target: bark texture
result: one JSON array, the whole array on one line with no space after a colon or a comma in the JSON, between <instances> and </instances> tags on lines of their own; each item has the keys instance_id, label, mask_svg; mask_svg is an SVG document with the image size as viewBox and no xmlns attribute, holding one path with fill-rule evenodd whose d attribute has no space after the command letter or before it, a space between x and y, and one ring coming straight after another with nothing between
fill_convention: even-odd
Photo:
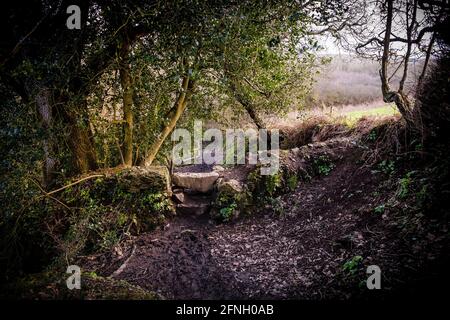
<instances>
[{"instance_id":1,"label":"bark texture","mask_svg":"<svg viewBox=\"0 0 450 320\"><path fill-rule=\"evenodd\" d=\"M120 53L120 79L123 92L123 118L124 122L123 129L124 132L123 149L124 166L131 167L133 163L133 114L132 110L133 100L133 91L131 74L131 70L129 62L129 43L126 39L122 46Z\"/></svg>"},{"instance_id":2,"label":"bark texture","mask_svg":"<svg viewBox=\"0 0 450 320\"><path fill-rule=\"evenodd\" d=\"M164 127L162 131L156 140L152 145L149 150L149 152L141 164L147 166L152 164L156 156L162 145L171 132L172 132L185 109L189 98L192 93L194 82L190 80L189 76L184 76L182 83L182 90L178 97L174 107L171 111L168 116L168 122Z\"/></svg>"}]
</instances>

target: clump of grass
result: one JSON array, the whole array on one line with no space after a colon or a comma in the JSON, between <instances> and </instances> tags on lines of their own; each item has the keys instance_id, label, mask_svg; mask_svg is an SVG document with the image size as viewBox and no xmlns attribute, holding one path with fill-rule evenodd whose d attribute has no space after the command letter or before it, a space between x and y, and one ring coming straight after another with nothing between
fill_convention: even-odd
<instances>
[{"instance_id":1,"label":"clump of grass","mask_svg":"<svg viewBox=\"0 0 450 320\"><path fill-rule=\"evenodd\" d=\"M289 127L284 127L280 129L282 138L281 147L284 149L289 149L302 146L311 143L324 141L340 136L346 136L349 132L349 127L341 120L323 116L315 116Z\"/></svg>"}]
</instances>

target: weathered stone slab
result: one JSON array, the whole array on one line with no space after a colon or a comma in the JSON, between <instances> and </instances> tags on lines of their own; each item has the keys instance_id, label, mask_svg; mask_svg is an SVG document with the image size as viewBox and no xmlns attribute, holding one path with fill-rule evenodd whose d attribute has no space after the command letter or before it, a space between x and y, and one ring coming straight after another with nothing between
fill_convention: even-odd
<instances>
[{"instance_id":1,"label":"weathered stone slab","mask_svg":"<svg viewBox=\"0 0 450 320\"><path fill-rule=\"evenodd\" d=\"M184 190L178 189L174 190L173 189L173 193L172 198L178 203L183 203L185 200L185 195L183 191Z\"/></svg>"},{"instance_id":2,"label":"weathered stone slab","mask_svg":"<svg viewBox=\"0 0 450 320\"><path fill-rule=\"evenodd\" d=\"M183 203L177 205L177 212L181 214L198 216L202 215L206 213L210 210L210 205L206 203Z\"/></svg>"},{"instance_id":3,"label":"weathered stone slab","mask_svg":"<svg viewBox=\"0 0 450 320\"><path fill-rule=\"evenodd\" d=\"M164 166L148 166L146 167L134 167L125 169L120 172L116 177L119 183L132 193L135 193L144 190L153 190L156 192L166 192L171 195L170 175L168 169Z\"/></svg>"},{"instance_id":4,"label":"weathered stone slab","mask_svg":"<svg viewBox=\"0 0 450 320\"><path fill-rule=\"evenodd\" d=\"M233 179L229 179L231 180L225 181L221 180L218 184L218 192L221 193L225 192L229 194L235 194L239 193L243 191L243 184L237 180Z\"/></svg>"},{"instance_id":5,"label":"weathered stone slab","mask_svg":"<svg viewBox=\"0 0 450 320\"><path fill-rule=\"evenodd\" d=\"M214 172L178 172L173 174L173 184L179 187L181 187L204 193L210 192L214 187L215 183L219 177L219 173L212 171Z\"/></svg>"}]
</instances>

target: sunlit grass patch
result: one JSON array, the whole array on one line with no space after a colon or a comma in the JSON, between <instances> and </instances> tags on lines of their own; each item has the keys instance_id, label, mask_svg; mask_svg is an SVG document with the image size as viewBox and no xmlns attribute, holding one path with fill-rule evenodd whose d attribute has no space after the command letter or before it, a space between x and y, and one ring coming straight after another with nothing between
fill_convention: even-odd
<instances>
[{"instance_id":1,"label":"sunlit grass patch","mask_svg":"<svg viewBox=\"0 0 450 320\"><path fill-rule=\"evenodd\" d=\"M385 105L374 108L359 110L350 111L342 114L342 116L345 120L345 123L350 126L353 126L357 121L363 117L381 117L398 115L399 113L394 104L387 104Z\"/></svg>"}]
</instances>

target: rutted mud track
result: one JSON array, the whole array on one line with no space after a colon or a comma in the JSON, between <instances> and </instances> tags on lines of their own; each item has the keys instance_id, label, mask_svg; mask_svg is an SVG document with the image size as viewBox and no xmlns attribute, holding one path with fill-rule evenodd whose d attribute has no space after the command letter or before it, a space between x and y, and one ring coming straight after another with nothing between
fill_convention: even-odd
<instances>
[{"instance_id":1,"label":"rutted mud track","mask_svg":"<svg viewBox=\"0 0 450 320\"><path fill-rule=\"evenodd\" d=\"M240 298L233 275L225 269L228 267L219 265L211 253L211 244L208 238L213 228L207 221L190 217L174 219L166 230L159 230L153 233L144 235L137 240L137 248L127 267L118 278L126 280L158 293L167 298L188 299L197 299L208 298L213 299Z\"/></svg>"},{"instance_id":2,"label":"rutted mud track","mask_svg":"<svg viewBox=\"0 0 450 320\"><path fill-rule=\"evenodd\" d=\"M270 299L275 298L294 299L346 298L359 294L358 280L346 281L342 269L343 263L356 255L364 256L364 265L378 264L382 269L384 277L384 288L396 287L407 278L402 271L409 266L420 268L423 258L419 253L424 252L432 255L442 249L437 246L428 248L420 247L420 239L415 240L418 247L412 248L405 238L399 236L399 227L388 217L374 214L373 208L383 200L382 177L357 163L359 152L350 150L329 175L300 185L296 191L282 197L282 213L275 213L269 207L260 213L239 220L233 223L215 225L206 218L174 217L166 228L142 235L136 239L134 252L120 274L114 276L158 293L169 299ZM365 279L364 271L361 267L360 278Z\"/></svg>"}]
</instances>

